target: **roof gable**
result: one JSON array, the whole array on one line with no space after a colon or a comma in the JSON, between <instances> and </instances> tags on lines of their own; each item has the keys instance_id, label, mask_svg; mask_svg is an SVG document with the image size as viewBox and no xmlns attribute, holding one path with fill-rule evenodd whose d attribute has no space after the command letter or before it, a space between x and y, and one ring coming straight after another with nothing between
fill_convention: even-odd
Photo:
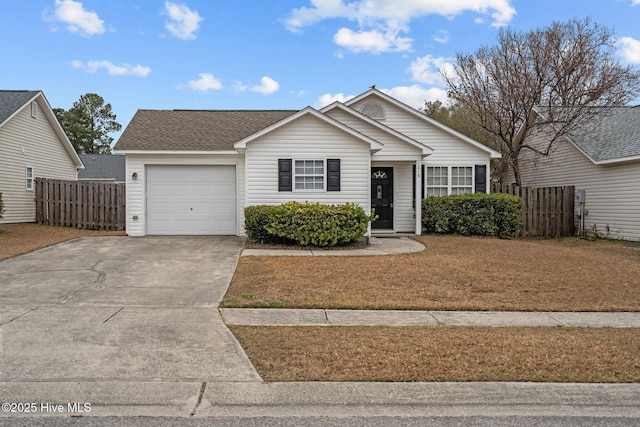
<instances>
[{"instance_id":1,"label":"roof gable","mask_svg":"<svg viewBox=\"0 0 640 427\"><path fill-rule=\"evenodd\" d=\"M42 112L72 161L79 170L84 167L78 155L63 129L44 95L41 91L18 91L0 90L0 128L17 114L33 102L37 102Z\"/></svg>"},{"instance_id":2,"label":"roof gable","mask_svg":"<svg viewBox=\"0 0 640 427\"><path fill-rule=\"evenodd\" d=\"M4 125L11 118L26 105L35 99L40 93L39 91L16 91L0 90L0 126Z\"/></svg>"},{"instance_id":3,"label":"roof gable","mask_svg":"<svg viewBox=\"0 0 640 427\"><path fill-rule=\"evenodd\" d=\"M624 107L609 107L593 126L584 126L569 133L567 137L578 149L595 164L601 164L621 162L640 159L640 106L628 106Z\"/></svg>"},{"instance_id":4,"label":"roof gable","mask_svg":"<svg viewBox=\"0 0 640 427\"><path fill-rule=\"evenodd\" d=\"M500 158L501 154L497 151L492 149L481 143L460 133L449 127L435 120L423 113L378 90L374 88L367 91L360 95L345 102L345 105L351 106L367 98L373 98L377 97L392 104L407 113L431 125L476 148L489 154L491 158Z\"/></svg>"},{"instance_id":5,"label":"roof gable","mask_svg":"<svg viewBox=\"0 0 640 427\"><path fill-rule=\"evenodd\" d=\"M233 151L235 143L295 113L291 110L145 110L138 110L114 147L118 152L135 151Z\"/></svg>"},{"instance_id":6,"label":"roof gable","mask_svg":"<svg viewBox=\"0 0 640 427\"><path fill-rule=\"evenodd\" d=\"M379 150L383 147L383 144L333 119L310 107L306 107L305 109L301 110L294 114L239 141L234 146L238 149L245 149L247 143L252 141L270 132L307 115L311 115L323 121L329 125L333 126L361 140L370 145L371 150L375 152Z\"/></svg>"},{"instance_id":7,"label":"roof gable","mask_svg":"<svg viewBox=\"0 0 640 427\"><path fill-rule=\"evenodd\" d=\"M364 114L339 102L335 102L321 109L320 112L324 114L335 109L339 109L363 121L412 146L421 150L423 155L428 155L434 152L432 148L401 133L396 130L385 125L376 120L372 119Z\"/></svg>"}]
</instances>

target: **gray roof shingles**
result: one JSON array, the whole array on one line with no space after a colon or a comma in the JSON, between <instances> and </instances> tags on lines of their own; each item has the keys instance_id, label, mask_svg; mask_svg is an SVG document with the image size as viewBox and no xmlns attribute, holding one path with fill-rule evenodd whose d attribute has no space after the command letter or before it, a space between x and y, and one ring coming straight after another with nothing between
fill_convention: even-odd
<instances>
[{"instance_id":1,"label":"gray roof shingles","mask_svg":"<svg viewBox=\"0 0 640 427\"><path fill-rule=\"evenodd\" d=\"M18 110L22 107L31 99L37 95L41 91L13 90L0 90L0 124L2 124Z\"/></svg>"},{"instance_id":2,"label":"gray roof shingles","mask_svg":"<svg viewBox=\"0 0 640 427\"><path fill-rule=\"evenodd\" d=\"M125 155L97 154L79 154L85 168L78 171L78 178L85 180L112 180L122 182L126 180Z\"/></svg>"},{"instance_id":3,"label":"gray roof shingles","mask_svg":"<svg viewBox=\"0 0 640 427\"><path fill-rule=\"evenodd\" d=\"M574 143L595 162L614 161L630 157L640 156L640 106L626 106L624 107L612 107L599 118L595 126L590 126L582 131L578 130L572 132L568 135Z\"/></svg>"},{"instance_id":4,"label":"gray roof shingles","mask_svg":"<svg viewBox=\"0 0 640 427\"><path fill-rule=\"evenodd\" d=\"M126 151L130 150L173 151L222 151L233 150L234 143L288 117L297 112L297 110L138 110L114 147L114 150Z\"/></svg>"}]
</instances>

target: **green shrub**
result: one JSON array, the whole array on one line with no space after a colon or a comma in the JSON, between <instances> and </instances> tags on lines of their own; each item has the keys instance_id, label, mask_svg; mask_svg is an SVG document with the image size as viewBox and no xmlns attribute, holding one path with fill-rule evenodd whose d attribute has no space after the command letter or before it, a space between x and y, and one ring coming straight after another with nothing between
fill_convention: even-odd
<instances>
[{"instance_id":1,"label":"green shrub","mask_svg":"<svg viewBox=\"0 0 640 427\"><path fill-rule=\"evenodd\" d=\"M422 217L423 229L429 233L494 236L502 238L516 237L519 233L522 225L522 198L505 194L494 194L476 193L472 194L439 197L433 196L425 198L422 202Z\"/></svg>"},{"instance_id":2,"label":"green shrub","mask_svg":"<svg viewBox=\"0 0 640 427\"><path fill-rule=\"evenodd\" d=\"M2 193L0 193L0 219L3 218L4 208L2 197Z\"/></svg>"},{"instance_id":3,"label":"green shrub","mask_svg":"<svg viewBox=\"0 0 640 427\"><path fill-rule=\"evenodd\" d=\"M270 233L264 228L272 221L277 206L263 205L253 205L245 208L244 213L245 217L244 226L247 237L253 240L263 243L276 243L277 238Z\"/></svg>"},{"instance_id":4,"label":"green shrub","mask_svg":"<svg viewBox=\"0 0 640 427\"><path fill-rule=\"evenodd\" d=\"M322 247L329 247L354 243L362 240L368 229L368 223L374 219L374 215L367 215L363 208L353 203L338 205L326 205L318 203L307 203L290 202L277 206L252 206L245 209L245 229L248 237L264 243L289 242L305 246L310 245Z\"/></svg>"}]
</instances>

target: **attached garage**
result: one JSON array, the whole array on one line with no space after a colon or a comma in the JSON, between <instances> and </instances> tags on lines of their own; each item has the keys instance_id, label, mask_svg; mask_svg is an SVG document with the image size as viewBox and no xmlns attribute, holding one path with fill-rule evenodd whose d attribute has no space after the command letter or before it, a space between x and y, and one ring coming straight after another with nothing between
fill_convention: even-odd
<instances>
[{"instance_id":1,"label":"attached garage","mask_svg":"<svg viewBox=\"0 0 640 427\"><path fill-rule=\"evenodd\" d=\"M236 168L232 165L201 166L167 165L146 165L146 226L148 235L236 235Z\"/></svg>"}]
</instances>

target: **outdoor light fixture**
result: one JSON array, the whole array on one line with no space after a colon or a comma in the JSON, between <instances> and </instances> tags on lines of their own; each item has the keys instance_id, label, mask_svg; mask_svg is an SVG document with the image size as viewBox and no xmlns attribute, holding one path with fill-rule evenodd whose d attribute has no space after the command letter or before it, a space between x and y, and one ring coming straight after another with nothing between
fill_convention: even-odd
<instances>
[{"instance_id":1,"label":"outdoor light fixture","mask_svg":"<svg viewBox=\"0 0 640 427\"><path fill-rule=\"evenodd\" d=\"M137 172L134 172L132 175L132 180L137 180L138 174L137 176Z\"/></svg>"}]
</instances>

